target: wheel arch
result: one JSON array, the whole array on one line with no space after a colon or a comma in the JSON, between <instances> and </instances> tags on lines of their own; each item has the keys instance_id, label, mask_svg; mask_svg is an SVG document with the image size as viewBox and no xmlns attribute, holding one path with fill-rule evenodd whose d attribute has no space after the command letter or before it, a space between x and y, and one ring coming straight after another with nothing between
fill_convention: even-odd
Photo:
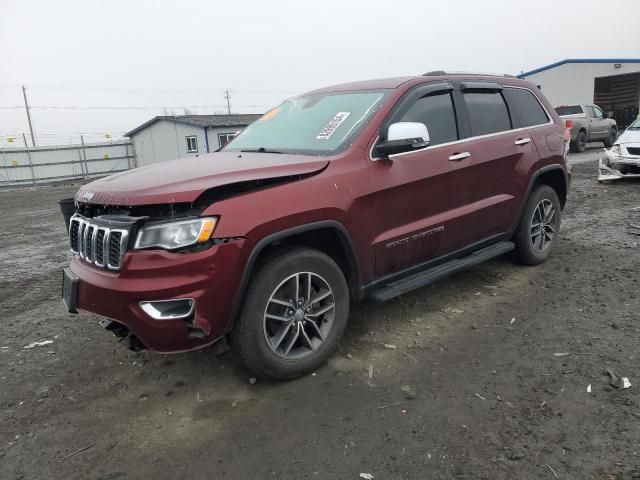
<instances>
[{"instance_id":1,"label":"wheel arch","mask_svg":"<svg viewBox=\"0 0 640 480\"><path fill-rule=\"evenodd\" d=\"M559 164L553 164L542 167L532 174L525 194L522 201L514 228L514 232L521 220L525 207L530 196L536 186L543 184L551 186L556 192L560 201L561 208L564 209L566 202L568 190L568 183L564 167Z\"/></svg>"},{"instance_id":2,"label":"wheel arch","mask_svg":"<svg viewBox=\"0 0 640 480\"><path fill-rule=\"evenodd\" d=\"M227 333L232 330L236 322L251 276L258 266L275 251L288 246L306 246L317 249L331 257L338 265L344 274L348 284L351 298L357 301L361 300L360 295L361 274L355 248L350 235L342 223L334 220L324 220L290 228L267 235L256 243L250 253L244 269L227 329Z\"/></svg>"}]
</instances>

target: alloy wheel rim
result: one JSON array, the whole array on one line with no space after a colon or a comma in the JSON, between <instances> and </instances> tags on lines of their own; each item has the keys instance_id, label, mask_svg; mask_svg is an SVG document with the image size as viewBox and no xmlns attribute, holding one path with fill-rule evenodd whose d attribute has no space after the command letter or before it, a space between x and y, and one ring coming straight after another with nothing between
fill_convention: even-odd
<instances>
[{"instance_id":1,"label":"alloy wheel rim","mask_svg":"<svg viewBox=\"0 0 640 480\"><path fill-rule=\"evenodd\" d=\"M335 300L333 292L327 281L318 274L311 272L300 272L289 276L276 287L269 298L263 316L263 330L267 344L273 353L286 360L297 360L307 357L317 350L325 341L331 331L335 315Z\"/></svg>"},{"instance_id":2,"label":"alloy wheel rim","mask_svg":"<svg viewBox=\"0 0 640 480\"><path fill-rule=\"evenodd\" d=\"M537 251L542 252L549 248L555 238L556 232L556 211L552 202L547 199L543 199L536 207L532 216L530 234L532 245Z\"/></svg>"}]
</instances>

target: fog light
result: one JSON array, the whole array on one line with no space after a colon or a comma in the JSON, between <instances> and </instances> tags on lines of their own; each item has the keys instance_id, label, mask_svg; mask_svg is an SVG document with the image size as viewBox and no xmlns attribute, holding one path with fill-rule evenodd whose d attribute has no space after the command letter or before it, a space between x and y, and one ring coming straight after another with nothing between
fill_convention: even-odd
<instances>
[{"instance_id":1,"label":"fog light","mask_svg":"<svg viewBox=\"0 0 640 480\"><path fill-rule=\"evenodd\" d=\"M193 313L195 305L195 300L191 298L183 298L178 299L147 301L140 302L140 308L152 318L158 320L182 319L188 317Z\"/></svg>"}]
</instances>

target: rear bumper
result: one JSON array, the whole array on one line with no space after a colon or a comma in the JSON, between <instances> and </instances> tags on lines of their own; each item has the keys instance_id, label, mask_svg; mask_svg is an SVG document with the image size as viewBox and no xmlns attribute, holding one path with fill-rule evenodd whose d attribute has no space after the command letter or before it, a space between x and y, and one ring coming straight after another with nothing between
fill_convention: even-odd
<instances>
[{"instance_id":1,"label":"rear bumper","mask_svg":"<svg viewBox=\"0 0 640 480\"><path fill-rule=\"evenodd\" d=\"M180 352L196 349L213 343L224 335L231 317L242 273L244 240L240 239L199 252L182 254L163 251L130 251L124 257L121 272L114 272L94 267L74 256L69 268L78 278L77 309L97 314L123 324L131 330L147 348L162 353ZM195 309L189 318L159 320L154 319L140 307L140 302L175 299L190 298L195 300ZM195 329L200 334L198 339L189 334Z\"/></svg>"}]
</instances>

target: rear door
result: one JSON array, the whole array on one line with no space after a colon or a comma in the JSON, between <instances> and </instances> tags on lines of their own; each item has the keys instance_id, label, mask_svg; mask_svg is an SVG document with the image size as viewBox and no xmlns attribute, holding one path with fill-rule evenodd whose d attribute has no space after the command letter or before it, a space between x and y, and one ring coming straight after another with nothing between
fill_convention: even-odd
<instances>
[{"instance_id":1,"label":"rear door","mask_svg":"<svg viewBox=\"0 0 640 480\"><path fill-rule=\"evenodd\" d=\"M526 189L524 182L523 166L531 162L536 162L538 158L536 148L527 131L519 127L506 102L504 88L497 83L471 82L462 82L460 93L469 125L468 137L460 149L469 152L469 166L460 186L464 189L464 208L459 223L462 228L460 235L469 244L480 244L506 238L520 204L522 192Z\"/></svg>"},{"instance_id":2,"label":"rear door","mask_svg":"<svg viewBox=\"0 0 640 480\"><path fill-rule=\"evenodd\" d=\"M430 137L430 146L421 150L394 155L387 159L376 159L375 147L372 151L373 161L369 162L372 185L372 199L374 216L370 219L372 234L371 242L376 255L376 276L384 276L432 259L456 248L459 238L451 234L458 230L458 210L463 207L461 184L469 164L468 158L464 157L455 162L449 159L460 153L457 117L452 95L453 85L445 83L434 85L422 85L410 92L400 101L382 127L383 132L392 123L403 121L421 122L428 126Z\"/></svg>"}]
</instances>

